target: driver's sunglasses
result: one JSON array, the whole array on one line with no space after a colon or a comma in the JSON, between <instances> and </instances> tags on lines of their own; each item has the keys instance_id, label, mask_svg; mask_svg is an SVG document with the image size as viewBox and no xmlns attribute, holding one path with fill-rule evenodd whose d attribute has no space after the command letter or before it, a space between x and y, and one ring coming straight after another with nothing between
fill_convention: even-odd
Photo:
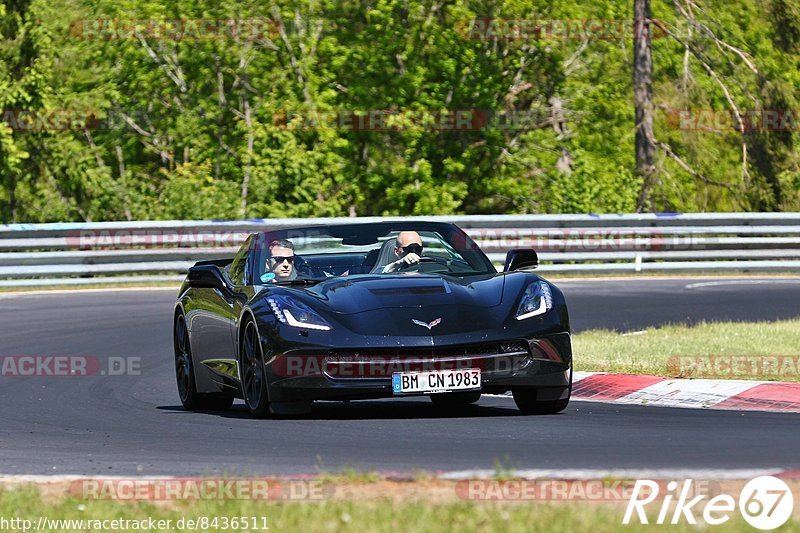
<instances>
[{"instance_id":1,"label":"driver's sunglasses","mask_svg":"<svg viewBox=\"0 0 800 533\"><path fill-rule=\"evenodd\" d=\"M412 243L402 248L404 254L414 253L418 255L421 255L423 250L423 246L419 244L415 243Z\"/></svg>"},{"instance_id":2,"label":"driver's sunglasses","mask_svg":"<svg viewBox=\"0 0 800 533\"><path fill-rule=\"evenodd\" d=\"M269 258L277 264L281 264L285 261L289 263L290 264L294 264L295 258L295 256L271 256L273 257Z\"/></svg>"}]
</instances>

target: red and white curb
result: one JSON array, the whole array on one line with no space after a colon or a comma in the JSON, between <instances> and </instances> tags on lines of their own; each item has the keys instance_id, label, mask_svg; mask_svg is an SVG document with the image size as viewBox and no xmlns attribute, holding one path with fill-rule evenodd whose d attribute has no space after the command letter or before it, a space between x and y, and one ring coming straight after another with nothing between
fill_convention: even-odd
<instances>
[{"instance_id":1,"label":"red and white curb","mask_svg":"<svg viewBox=\"0 0 800 533\"><path fill-rule=\"evenodd\" d=\"M733 380L693 379L671 379L653 376L586 372L574 372L572 399L624 404L686 408L701 408L731 410L744 410L800 413L800 383Z\"/></svg>"}]
</instances>

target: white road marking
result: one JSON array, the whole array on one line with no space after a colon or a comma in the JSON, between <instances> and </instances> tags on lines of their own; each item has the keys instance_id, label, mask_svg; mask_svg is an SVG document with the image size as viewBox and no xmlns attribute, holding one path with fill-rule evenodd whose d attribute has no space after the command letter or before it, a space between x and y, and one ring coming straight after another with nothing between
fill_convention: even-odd
<instances>
[{"instance_id":1,"label":"white road marking","mask_svg":"<svg viewBox=\"0 0 800 533\"><path fill-rule=\"evenodd\" d=\"M665 380L654 384L617 399L614 403L647 405L652 406L696 408L707 408L722 402L762 383L758 381L693 379L695 380Z\"/></svg>"},{"instance_id":2,"label":"white road marking","mask_svg":"<svg viewBox=\"0 0 800 533\"><path fill-rule=\"evenodd\" d=\"M639 331L634 331L623 333L621 335L622 337L643 335L647 333L647 330L637 330Z\"/></svg>"},{"instance_id":3,"label":"white road marking","mask_svg":"<svg viewBox=\"0 0 800 533\"><path fill-rule=\"evenodd\" d=\"M739 280L714 281L693 283L685 285L685 289L694 289L698 288L722 286L733 285L748 285L771 284L800 284L800 279L792 279L781 278L777 279L761 279Z\"/></svg>"}]
</instances>

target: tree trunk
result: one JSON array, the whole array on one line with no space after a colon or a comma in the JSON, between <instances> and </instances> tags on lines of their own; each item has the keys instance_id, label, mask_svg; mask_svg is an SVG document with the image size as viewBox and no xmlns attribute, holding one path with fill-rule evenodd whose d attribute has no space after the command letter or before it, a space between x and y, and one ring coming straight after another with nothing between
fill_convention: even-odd
<instances>
[{"instance_id":1,"label":"tree trunk","mask_svg":"<svg viewBox=\"0 0 800 533\"><path fill-rule=\"evenodd\" d=\"M243 98L244 116L247 129L247 159L244 165L241 187L241 200L239 212L240 218L246 218L248 193L251 174L254 146L254 130L248 94L247 73L242 74L243 82Z\"/></svg>"},{"instance_id":2,"label":"tree trunk","mask_svg":"<svg viewBox=\"0 0 800 533\"><path fill-rule=\"evenodd\" d=\"M17 223L17 210L16 189L17 183L16 176L12 174L10 177L9 192L9 203L10 211L11 223Z\"/></svg>"},{"instance_id":3,"label":"tree trunk","mask_svg":"<svg viewBox=\"0 0 800 533\"><path fill-rule=\"evenodd\" d=\"M633 51L633 83L636 129L635 136L636 172L643 180L640 192L637 201L637 213L650 208L650 192L655 184L656 176L654 164L655 149L653 130L652 80L651 35L651 13L650 0L634 0L634 23L635 31Z\"/></svg>"}]
</instances>

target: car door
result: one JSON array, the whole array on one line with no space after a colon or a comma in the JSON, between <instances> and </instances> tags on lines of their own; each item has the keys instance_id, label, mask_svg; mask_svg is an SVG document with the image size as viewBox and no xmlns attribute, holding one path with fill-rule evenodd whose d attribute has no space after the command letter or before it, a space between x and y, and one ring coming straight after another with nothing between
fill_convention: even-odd
<instances>
[{"instance_id":1,"label":"car door","mask_svg":"<svg viewBox=\"0 0 800 533\"><path fill-rule=\"evenodd\" d=\"M193 311L191 315L192 350L195 364L198 392L218 392L220 383L231 384L231 379L238 379L235 364L236 355L235 342L235 324L241 311L241 303L237 304L245 296L237 290L244 278L245 266L248 262L251 242L249 238L239 251L231 264L222 271L226 286L222 288L207 288L195 289Z\"/></svg>"}]
</instances>

